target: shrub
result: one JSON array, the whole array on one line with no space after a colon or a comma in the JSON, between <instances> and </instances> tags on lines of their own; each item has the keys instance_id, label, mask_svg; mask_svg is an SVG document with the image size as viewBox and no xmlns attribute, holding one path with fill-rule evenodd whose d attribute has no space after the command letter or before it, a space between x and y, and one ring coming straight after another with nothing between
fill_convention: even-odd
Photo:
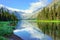
<instances>
[{"instance_id":1,"label":"shrub","mask_svg":"<svg viewBox=\"0 0 60 40\"><path fill-rule=\"evenodd\" d=\"M8 40L8 39L2 36L0 36L0 40Z\"/></svg>"},{"instance_id":2,"label":"shrub","mask_svg":"<svg viewBox=\"0 0 60 40\"><path fill-rule=\"evenodd\" d=\"M2 26L4 27L0 27L0 35L7 35L8 36L12 34L13 32L13 28L8 26Z\"/></svg>"}]
</instances>

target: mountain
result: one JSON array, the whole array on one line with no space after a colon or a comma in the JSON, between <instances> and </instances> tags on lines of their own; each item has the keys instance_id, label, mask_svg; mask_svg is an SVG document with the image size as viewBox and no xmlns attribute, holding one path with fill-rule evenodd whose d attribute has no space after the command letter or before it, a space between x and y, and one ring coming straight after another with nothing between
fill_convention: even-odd
<instances>
[{"instance_id":1,"label":"mountain","mask_svg":"<svg viewBox=\"0 0 60 40\"><path fill-rule=\"evenodd\" d=\"M2 5L0 5L0 10L1 8L6 11L8 11L11 15L13 12L15 16L19 19L26 19L31 18L29 17L33 14L31 13L26 13L21 11L17 9L12 8Z\"/></svg>"},{"instance_id":2,"label":"mountain","mask_svg":"<svg viewBox=\"0 0 60 40\"><path fill-rule=\"evenodd\" d=\"M41 8L39 8L34 11L33 12L29 19L36 20L39 13L43 8L42 6Z\"/></svg>"},{"instance_id":3,"label":"mountain","mask_svg":"<svg viewBox=\"0 0 60 40\"><path fill-rule=\"evenodd\" d=\"M52 2L46 7L50 7L54 5L55 3L60 2L60 0L52 0Z\"/></svg>"},{"instance_id":4,"label":"mountain","mask_svg":"<svg viewBox=\"0 0 60 40\"><path fill-rule=\"evenodd\" d=\"M47 7L42 8L44 9L40 11L36 14L38 14L37 19L42 20L60 20L59 14L60 16L59 12L60 14L60 1L58 0L56 1L54 0L51 4L46 6Z\"/></svg>"},{"instance_id":5,"label":"mountain","mask_svg":"<svg viewBox=\"0 0 60 40\"><path fill-rule=\"evenodd\" d=\"M15 10L12 10L7 7L3 5L0 5L0 9L4 9L2 10L7 11L11 14L14 13L15 16L19 19L23 18L22 17L21 14L24 12L19 12Z\"/></svg>"},{"instance_id":6,"label":"mountain","mask_svg":"<svg viewBox=\"0 0 60 40\"><path fill-rule=\"evenodd\" d=\"M39 14L44 15L40 13L43 9L44 11L44 7L47 11L48 9L46 8L50 8L50 10L53 5L54 7L54 4L58 2L59 4L60 0L52 0L52 2L46 6L41 8L39 8L33 12L33 15L29 18L32 19L37 19L37 17Z\"/></svg>"},{"instance_id":7,"label":"mountain","mask_svg":"<svg viewBox=\"0 0 60 40\"><path fill-rule=\"evenodd\" d=\"M31 13L27 12L27 13L23 11L16 9L12 8L2 5L0 5L0 8L2 8L6 11L9 11L11 15L13 12L15 16L19 19L36 19L37 17L37 13L43 8L39 8L35 10Z\"/></svg>"}]
</instances>

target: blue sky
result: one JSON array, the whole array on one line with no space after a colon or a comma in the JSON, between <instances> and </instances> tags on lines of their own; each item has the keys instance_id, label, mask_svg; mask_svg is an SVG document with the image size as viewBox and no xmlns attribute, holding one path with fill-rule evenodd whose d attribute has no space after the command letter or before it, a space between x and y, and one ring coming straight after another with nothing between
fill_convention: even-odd
<instances>
[{"instance_id":1,"label":"blue sky","mask_svg":"<svg viewBox=\"0 0 60 40\"><path fill-rule=\"evenodd\" d=\"M51 0L0 0L0 4L5 5L5 6L17 9L24 11L22 10L28 11L29 11L29 12L34 10L40 7L42 7L51 2Z\"/></svg>"},{"instance_id":2,"label":"blue sky","mask_svg":"<svg viewBox=\"0 0 60 40\"><path fill-rule=\"evenodd\" d=\"M6 6L19 9L27 9L30 5L29 4L33 2L37 2L39 0L0 0L0 4L6 5Z\"/></svg>"}]
</instances>

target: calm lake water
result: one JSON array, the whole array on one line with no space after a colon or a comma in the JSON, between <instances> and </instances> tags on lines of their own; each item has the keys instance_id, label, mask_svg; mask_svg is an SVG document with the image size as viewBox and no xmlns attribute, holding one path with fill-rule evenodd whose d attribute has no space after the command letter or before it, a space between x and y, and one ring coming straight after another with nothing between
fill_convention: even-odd
<instances>
[{"instance_id":1,"label":"calm lake water","mask_svg":"<svg viewBox=\"0 0 60 40\"><path fill-rule=\"evenodd\" d=\"M32 21L33 20L23 20L19 21L16 27L16 30L13 31L15 35L19 36L20 37L24 40L52 40L51 36L49 36L43 33L42 30L39 29L37 23Z\"/></svg>"}]
</instances>

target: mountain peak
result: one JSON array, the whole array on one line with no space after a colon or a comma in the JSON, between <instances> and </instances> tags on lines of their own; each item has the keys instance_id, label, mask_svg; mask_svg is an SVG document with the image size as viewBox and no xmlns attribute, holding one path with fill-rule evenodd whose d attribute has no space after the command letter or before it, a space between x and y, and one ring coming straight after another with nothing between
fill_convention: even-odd
<instances>
[{"instance_id":1,"label":"mountain peak","mask_svg":"<svg viewBox=\"0 0 60 40\"><path fill-rule=\"evenodd\" d=\"M5 6L1 4L0 3L0 8L4 8L12 11L17 11L17 12L21 11L21 10L9 7Z\"/></svg>"},{"instance_id":2,"label":"mountain peak","mask_svg":"<svg viewBox=\"0 0 60 40\"><path fill-rule=\"evenodd\" d=\"M0 8L5 6L1 4L0 3Z\"/></svg>"}]
</instances>

